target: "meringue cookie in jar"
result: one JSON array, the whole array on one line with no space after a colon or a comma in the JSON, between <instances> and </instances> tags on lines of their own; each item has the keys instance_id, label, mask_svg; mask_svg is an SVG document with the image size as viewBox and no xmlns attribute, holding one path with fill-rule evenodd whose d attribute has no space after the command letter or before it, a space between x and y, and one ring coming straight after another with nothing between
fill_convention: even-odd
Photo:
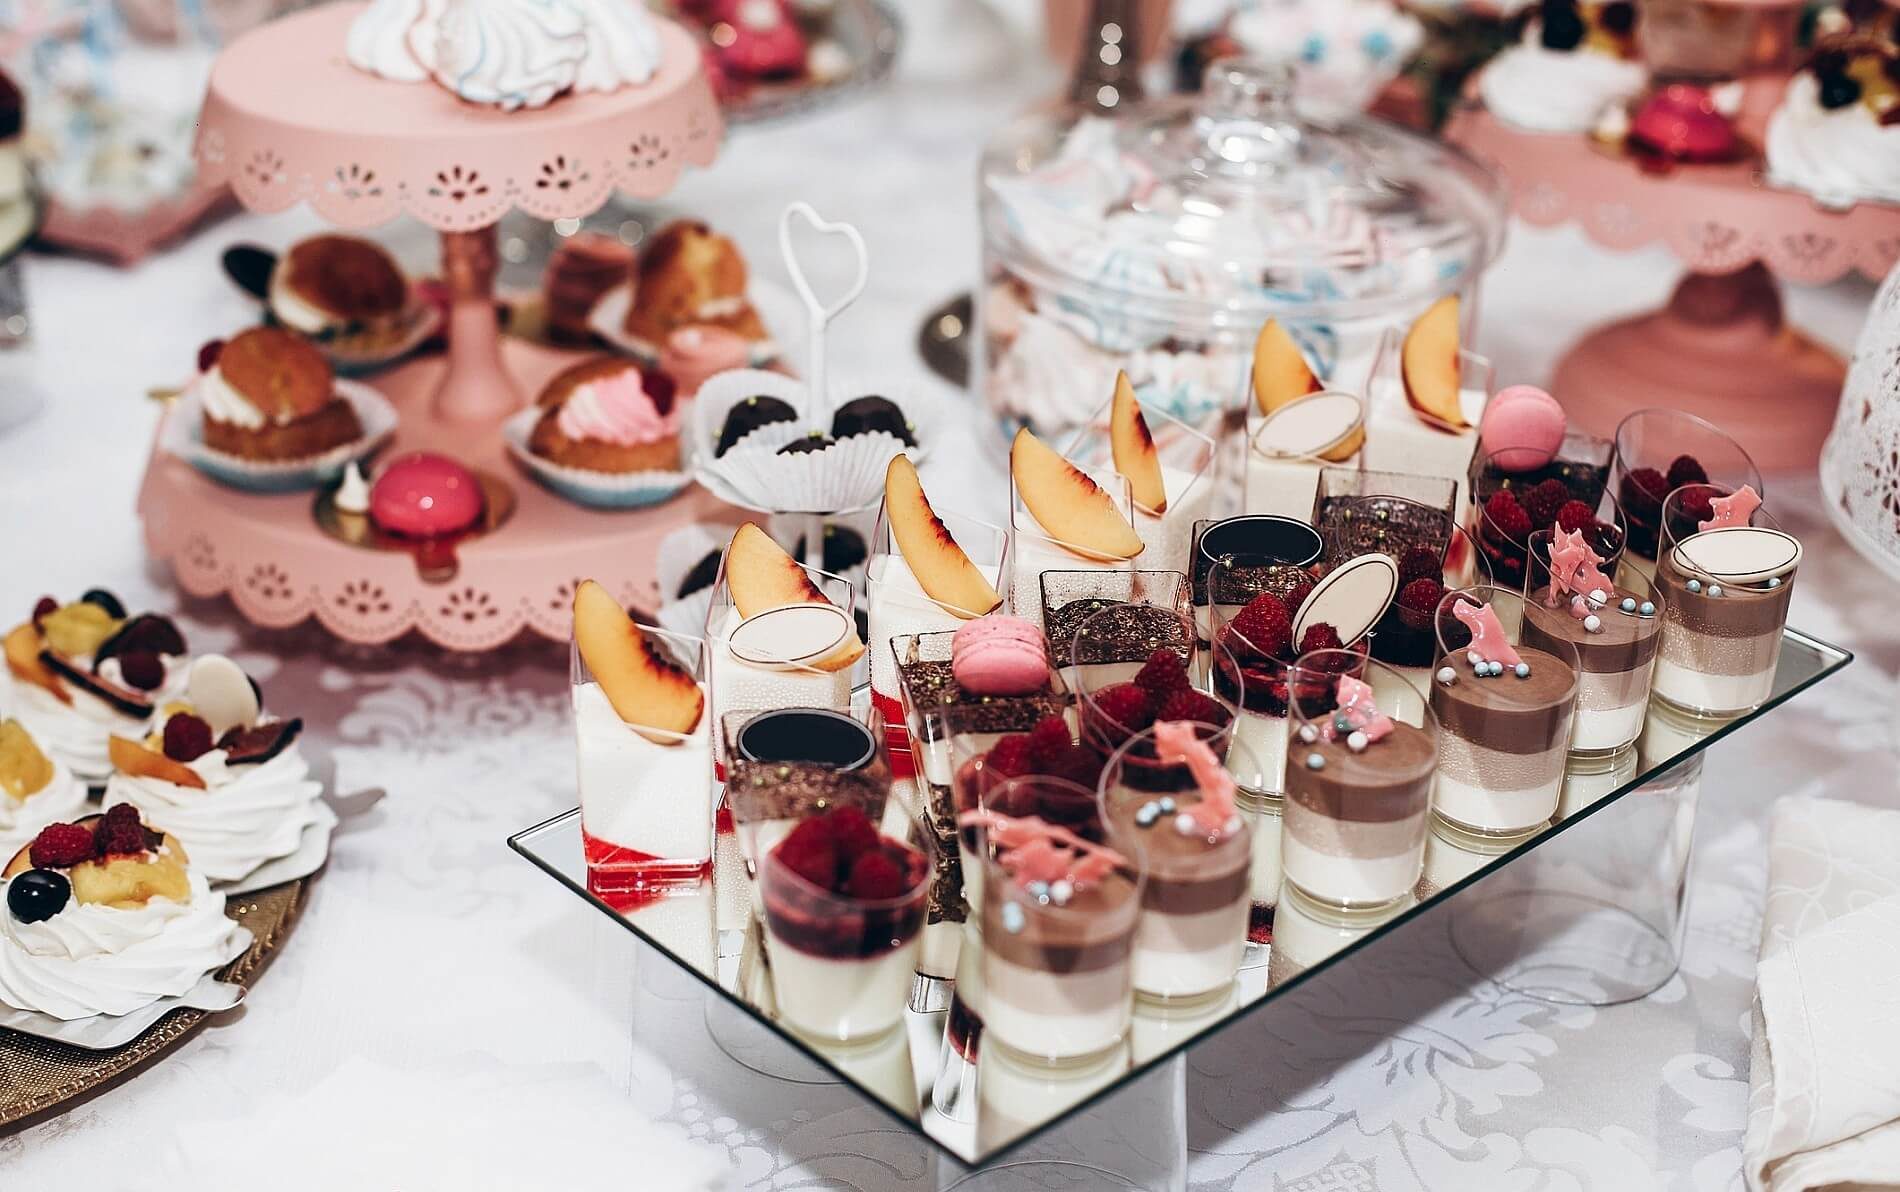
<instances>
[{"instance_id":1,"label":"meringue cookie in jar","mask_svg":"<svg viewBox=\"0 0 1900 1192\"><path fill-rule=\"evenodd\" d=\"M993 138L980 169L985 278L978 295L979 391L1005 434L1026 425L1040 435L1067 434L1086 422L1120 369L1127 373L1143 406L1204 427L1245 400L1252 341L1269 317L1285 325L1328 384L1362 387L1384 327L1407 322L1444 294L1473 295L1479 275L1500 247L1504 208L1499 181L1463 153L1367 115L1292 100L1289 68L1230 58L1209 68L1201 95L1155 102L1116 120L1070 110L1034 112Z\"/></svg>"}]
</instances>

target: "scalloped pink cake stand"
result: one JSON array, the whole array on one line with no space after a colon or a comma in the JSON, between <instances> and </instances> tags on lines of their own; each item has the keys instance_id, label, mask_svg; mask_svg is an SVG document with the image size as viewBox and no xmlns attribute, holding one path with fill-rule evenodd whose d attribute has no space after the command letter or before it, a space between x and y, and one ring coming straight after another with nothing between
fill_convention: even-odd
<instances>
[{"instance_id":1,"label":"scalloped pink cake stand","mask_svg":"<svg viewBox=\"0 0 1900 1192\"><path fill-rule=\"evenodd\" d=\"M510 113L465 103L434 83L395 83L355 69L344 57L346 33L365 4L335 3L291 14L242 34L215 59L200 117L195 152L204 180L227 183L246 208L274 213L303 200L336 226L360 229L407 213L443 233L442 270L452 289L448 367L435 386L434 413L444 421L494 422L523 405L522 393L500 363L493 303L497 222L513 206L541 219L579 218L600 208L616 189L644 198L658 197L674 185L686 164L709 165L724 127L695 42L681 27L656 18L663 48L662 65L647 83L609 93L569 94L540 109Z\"/></svg>"},{"instance_id":2,"label":"scalloped pink cake stand","mask_svg":"<svg viewBox=\"0 0 1900 1192\"><path fill-rule=\"evenodd\" d=\"M1785 322L1776 279L1806 284L1829 283L1853 271L1878 280L1900 259L1900 206L1864 203L1844 212L1822 209L1805 195L1767 186L1757 163L1684 166L1664 176L1642 172L1634 162L1597 150L1581 135L1537 134L1510 128L1472 102L1453 116L1445 135L1501 171L1518 217L1541 227L1575 221L1596 242L1619 252L1661 243L1689 269L1665 308L1611 324L1587 334L1557 365L1551 387L1581 427L1606 436L1632 410L1655 406L1680 408L1703 416L1736 436L1764 470L1813 470L1834 415L1845 372L1842 360ZM1756 145L1787 78L1766 76L1751 80L1738 128Z\"/></svg>"}]
</instances>

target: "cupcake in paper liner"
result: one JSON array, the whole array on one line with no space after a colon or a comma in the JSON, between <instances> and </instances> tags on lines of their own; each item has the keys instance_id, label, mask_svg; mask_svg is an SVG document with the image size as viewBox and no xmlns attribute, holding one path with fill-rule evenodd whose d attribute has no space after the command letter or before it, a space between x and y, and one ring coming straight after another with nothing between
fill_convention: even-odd
<instances>
[{"instance_id":1,"label":"cupcake in paper liner","mask_svg":"<svg viewBox=\"0 0 1900 1192\"><path fill-rule=\"evenodd\" d=\"M693 481L682 435L682 414L673 381L664 373L616 356L602 355L576 363L553 378L542 391L533 408L519 412L503 424L504 439L512 455L546 488L576 503L600 509L637 509L667 501Z\"/></svg>"},{"instance_id":2,"label":"cupcake in paper liner","mask_svg":"<svg viewBox=\"0 0 1900 1192\"><path fill-rule=\"evenodd\" d=\"M335 481L349 462L368 455L396 430L397 414L388 401L366 385L336 378L327 360L306 339L280 328L262 327L244 331L228 342L213 340L199 350L199 369L167 419L162 442L167 450L218 482L247 492L273 493L316 488Z\"/></svg>"},{"instance_id":3,"label":"cupcake in paper liner","mask_svg":"<svg viewBox=\"0 0 1900 1192\"><path fill-rule=\"evenodd\" d=\"M354 375L375 371L404 357L443 329L445 308L430 300L423 286L411 284L393 257L383 247L368 239L326 232L297 242L277 259L269 275L265 297L271 320L312 340L339 372Z\"/></svg>"}]
</instances>

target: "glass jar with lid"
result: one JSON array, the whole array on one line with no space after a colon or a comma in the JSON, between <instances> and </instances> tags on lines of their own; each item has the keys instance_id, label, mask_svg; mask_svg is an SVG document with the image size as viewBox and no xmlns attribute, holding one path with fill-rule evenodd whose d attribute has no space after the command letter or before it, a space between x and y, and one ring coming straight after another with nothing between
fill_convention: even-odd
<instances>
[{"instance_id":1,"label":"glass jar with lid","mask_svg":"<svg viewBox=\"0 0 1900 1192\"><path fill-rule=\"evenodd\" d=\"M1144 404L1203 426L1244 401L1252 343L1268 317L1280 319L1329 383L1362 389L1383 328L1408 321L1446 293L1473 298L1479 277L1500 247L1505 209L1499 181L1462 152L1373 117L1294 101L1289 67L1228 58L1208 69L1201 95L1152 104L1116 119L1066 109L1031 114L1005 128L985 151L980 180L985 276L978 296L978 388L1001 430L1027 425L1040 434L1063 436L1103 404L1117 369L1126 369Z\"/></svg>"}]
</instances>

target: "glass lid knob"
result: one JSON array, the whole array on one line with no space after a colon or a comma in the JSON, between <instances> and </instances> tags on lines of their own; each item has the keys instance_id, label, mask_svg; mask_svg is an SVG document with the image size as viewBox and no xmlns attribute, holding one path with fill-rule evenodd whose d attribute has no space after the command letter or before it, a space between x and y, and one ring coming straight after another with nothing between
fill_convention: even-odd
<instances>
[{"instance_id":1,"label":"glass lid knob","mask_svg":"<svg viewBox=\"0 0 1900 1192\"><path fill-rule=\"evenodd\" d=\"M1236 57L1218 60L1206 71L1196 117L1197 130L1208 146L1208 168L1223 172L1252 173L1260 167L1288 163L1299 155L1304 132L1293 109L1294 74L1291 66Z\"/></svg>"}]
</instances>

